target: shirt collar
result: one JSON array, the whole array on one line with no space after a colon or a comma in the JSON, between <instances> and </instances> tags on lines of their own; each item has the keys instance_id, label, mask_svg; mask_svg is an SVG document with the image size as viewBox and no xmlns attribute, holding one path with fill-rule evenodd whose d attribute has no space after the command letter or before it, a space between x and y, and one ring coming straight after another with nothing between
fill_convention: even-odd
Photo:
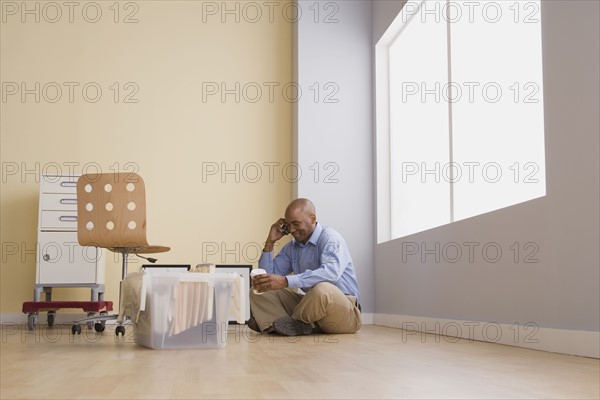
<instances>
[{"instance_id":1,"label":"shirt collar","mask_svg":"<svg viewBox=\"0 0 600 400\"><path fill-rule=\"evenodd\" d=\"M318 242L320 236L323 230L323 227L317 222L314 230L306 244L306 245L301 243L294 240L295 243L300 246L303 247L310 243L316 246Z\"/></svg>"}]
</instances>

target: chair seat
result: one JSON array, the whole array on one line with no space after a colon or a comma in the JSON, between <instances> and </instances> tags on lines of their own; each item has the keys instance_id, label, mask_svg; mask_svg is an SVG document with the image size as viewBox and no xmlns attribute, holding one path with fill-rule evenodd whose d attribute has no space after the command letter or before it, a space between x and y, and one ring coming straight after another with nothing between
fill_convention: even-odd
<instances>
[{"instance_id":1,"label":"chair seat","mask_svg":"<svg viewBox=\"0 0 600 400\"><path fill-rule=\"evenodd\" d=\"M111 251L121 253L125 253L123 252L129 253L150 254L166 252L170 250L170 247L165 246L153 245L146 246L142 246L120 247L115 247L107 248Z\"/></svg>"}]
</instances>

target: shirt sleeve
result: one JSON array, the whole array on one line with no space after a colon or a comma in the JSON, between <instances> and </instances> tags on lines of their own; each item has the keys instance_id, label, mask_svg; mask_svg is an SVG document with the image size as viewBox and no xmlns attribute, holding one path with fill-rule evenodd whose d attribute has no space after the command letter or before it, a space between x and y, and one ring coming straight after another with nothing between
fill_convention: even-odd
<instances>
[{"instance_id":1,"label":"shirt sleeve","mask_svg":"<svg viewBox=\"0 0 600 400\"><path fill-rule=\"evenodd\" d=\"M307 270L299 274L287 277L289 288L310 288L321 282L328 282L334 284L339 280L347 266L349 261L348 253L343 244L336 238L330 238L324 247L319 259L320 263L319 267L313 270Z\"/></svg>"},{"instance_id":2,"label":"shirt sleeve","mask_svg":"<svg viewBox=\"0 0 600 400\"><path fill-rule=\"evenodd\" d=\"M292 271L292 267L291 258L289 255L289 250L286 244L279 253L273 259L273 251L269 252L263 252L259 260L258 264L259 268L265 269L268 274L275 274L285 276L289 275Z\"/></svg>"}]
</instances>

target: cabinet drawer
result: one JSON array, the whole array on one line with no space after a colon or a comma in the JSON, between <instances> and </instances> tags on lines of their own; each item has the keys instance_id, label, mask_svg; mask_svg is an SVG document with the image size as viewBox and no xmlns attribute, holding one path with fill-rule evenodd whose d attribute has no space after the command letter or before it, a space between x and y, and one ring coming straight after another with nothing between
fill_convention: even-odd
<instances>
[{"instance_id":1,"label":"cabinet drawer","mask_svg":"<svg viewBox=\"0 0 600 400\"><path fill-rule=\"evenodd\" d=\"M61 211L65 210L72 211L77 211L77 199L76 194L67 193L61 194L56 194L44 193L41 198L42 201L41 206L41 210L50 210Z\"/></svg>"},{"instance_id":2,"label":"cabinet drawer","mask_svg":"<svg viewBox=\"0 0 600 400\"><path fill-rule=\"evenodd\" d=\"M42 193L76 193L76 185L78 178L77 176L42 176L41 189Z\"/></svg>"},{"instance_id":3,"label":"cabinet drawer","mask_svg":"<svg viewBox=\"0 0 600 400\"><path fill-rule=\"evenodd\" d=\"M37 284L77 284L104 283L104 269L99 269L101 258L100 249L92 247L82 247L77 244L77 236L75 232L41 232L39 238L38 249Z\"/></svg>"},{"instance_id":4,"label":"cabinet drawer","mask_svg":"<svg viewBox=\"0 0 600 400\"><path fill-rule=\"evenodd\" d=\"M41 220L40 229L50 229L58 230L77 231L77 211L41 211Z\"/></svg>"}]
</instances>

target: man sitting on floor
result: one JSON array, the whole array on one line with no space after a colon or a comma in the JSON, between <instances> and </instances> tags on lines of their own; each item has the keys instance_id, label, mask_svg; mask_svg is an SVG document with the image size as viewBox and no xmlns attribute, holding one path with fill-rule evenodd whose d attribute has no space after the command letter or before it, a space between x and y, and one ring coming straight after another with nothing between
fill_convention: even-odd
<instances>
[{"instance_id":1,"label":"man sitting on floor","mask_svg":"<svg viewBox=\"0 0 600 400\"><path fill-rule=\"evenodd\" d=\"M301 198L291 202L286 209L285 218L281 218L271 226L259 264L259 268L265 269L267 274L255 276L252 281L253 287L260 294L250 293L250 301L253 317L248 324L250 328L258 332L277 333L288 336L294 336L318 332L333 333L354 333L360 329L361 320L358 285L352 259L344 239L336 231L317 222L315 206L310 200ZM292 240L283 247L277 256L273 258L273 245L288 232L293 236ZM291 290L301 287L304 295Z\"/></svg>"}]
</instances>

